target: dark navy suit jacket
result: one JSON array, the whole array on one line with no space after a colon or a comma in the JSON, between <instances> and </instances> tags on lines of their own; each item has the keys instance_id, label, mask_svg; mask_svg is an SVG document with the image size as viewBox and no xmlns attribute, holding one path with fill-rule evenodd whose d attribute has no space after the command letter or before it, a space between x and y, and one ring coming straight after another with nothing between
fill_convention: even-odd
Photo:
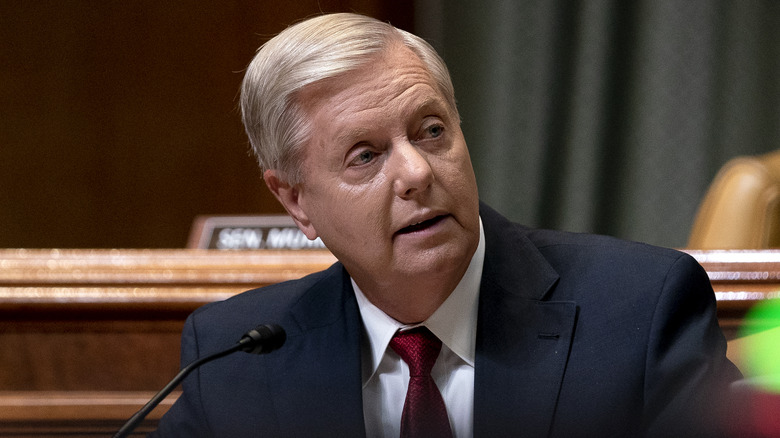
<instances>
[{"instance_id":1,"label":"dark navy suit jacket","mask_svg":"<svg viewBox=\"0 0 780 438\"><path fill-rule=\"evenodd\" d=\"M725 356L726 343L716 321L715 300L706 272L689 256L676 251L599 236L530 229L510 222L483 204L480 210L486 237L486 253L479 300L475 371L474 434L478 437L521 436L525 437L696 436L693 430L716 424L710 416L713 402L724 396L724 385L740 376ZM259 356L240 352L205 365L184 380L182 396L160 422L158 436L271 437L359 437L365 435L362 410L361 357L362 322L347 272L339 262L328 269L301 279L246 292L225 301L204 306L189 316L182 335L182 365L231 345L258 323L278 323L287 330L287 342L279 351Z\"/></svg>"}]
</instances>

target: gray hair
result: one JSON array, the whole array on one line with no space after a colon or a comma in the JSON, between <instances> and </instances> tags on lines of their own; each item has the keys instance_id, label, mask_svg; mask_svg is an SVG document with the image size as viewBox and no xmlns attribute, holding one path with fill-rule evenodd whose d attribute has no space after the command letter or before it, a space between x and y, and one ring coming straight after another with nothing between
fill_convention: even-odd
<instances>
[{"instance_id":1,"label":"gray hair","mask_svg":"<svg viewBox=\"0 0 780 438\"><path fill-rule=\"evenodd\" d=\"M263 45L249 65L242 83L240 102L243 123L253 150L262 169L275 169L281 172L280 177L292 185L302 182L303 145L308 141L312 133L309 121L304 116L295 95L307 85L357 69L394 42L399 42L413 51L425 65L456 116L457 112L452 83L446 66L434 49L424 39L375 19L351 13L338 13L315 17L289 27Z\"/></svg>"}]
</instances>

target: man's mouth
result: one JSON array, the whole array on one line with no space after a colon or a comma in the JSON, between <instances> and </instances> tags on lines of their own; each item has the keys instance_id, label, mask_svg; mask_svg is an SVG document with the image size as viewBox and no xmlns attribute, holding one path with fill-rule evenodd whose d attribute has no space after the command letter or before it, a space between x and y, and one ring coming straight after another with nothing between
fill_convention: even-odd
<instances>
[{"instance_id":1,"label":"man's mouth","mask_svg":"<svg viewBox=\"0 0 780 438\"><path fill-rule=\"evenodd\" d=\"M398 234L406 234L416 232L431 227L445 218L445 216L435 216L437 217L417 223L403 228L396 233Z\"/></svg>"}]
</instances>

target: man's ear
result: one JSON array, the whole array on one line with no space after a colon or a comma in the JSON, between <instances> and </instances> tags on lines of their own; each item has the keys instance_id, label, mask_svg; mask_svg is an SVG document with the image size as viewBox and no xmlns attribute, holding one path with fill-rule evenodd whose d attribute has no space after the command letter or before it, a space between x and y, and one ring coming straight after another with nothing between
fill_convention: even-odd
<instances>
[{"instance_id":1,"label":"man's ear","mask_svg":"<svg viewBox=\"0 0 780 438\"><path fill-rule=\"evenodd\" d=\"M293 219L300 230L311 240L317 239L318 235L311 223L306 213L299 202L300 191L298 186L291 185L283 178L278 170L270 169L264 172L263 177L267 186L283 206Z\"/></svg>"}]
</instances>

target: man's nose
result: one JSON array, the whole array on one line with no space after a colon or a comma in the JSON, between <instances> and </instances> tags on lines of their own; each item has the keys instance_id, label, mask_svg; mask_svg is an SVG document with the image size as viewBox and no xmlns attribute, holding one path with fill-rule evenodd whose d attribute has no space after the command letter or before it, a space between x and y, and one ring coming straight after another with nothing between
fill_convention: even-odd
<instances>
[{"instance_id":1,"label":"man's nose","mask_svg":"<svg viewBox=\"0 0 780 438\"><path fill-rule=\"evenodd\" d=\"M425 191L431 185L434 180L434 174L426 154L407 140L403 140L394 145L392 163L394 170L394 189L397 196L406 199L414 197L417 193Z\"/></svg>"}]
</instances>

